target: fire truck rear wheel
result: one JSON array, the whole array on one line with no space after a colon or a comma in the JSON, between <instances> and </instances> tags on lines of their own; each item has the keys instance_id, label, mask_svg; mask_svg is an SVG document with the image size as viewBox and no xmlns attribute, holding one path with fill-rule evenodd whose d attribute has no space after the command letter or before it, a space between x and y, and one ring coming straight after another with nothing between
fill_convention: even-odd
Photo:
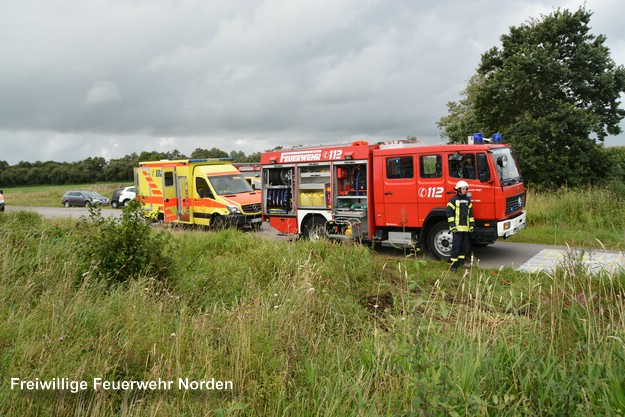
<instances>
[{"instance_id":1,"label":"fire truck rear wheel","mask_svg":"<svg viewBox=\"0 0 625 417\"><path fill-rule=\"evenodd\" d=\"M443 222L436 223L430 230L428 234L428 247L431 254L438 259L446 259L450 258L453 238L452 234L449 230L447 222L441 221Z\"/></svg>"},{"instance_id":2,"label":"fire truck rear wheel","mask_svg":"<svg viewBox=\"0 0 625 417\"><path fill-rule=\"evenodd\" d=\"M326 221L324 217L318 216L313 216L307 220L303 227L302 237L312 241L316 241L327 238L326 225Z\"/></svg>"}]
</instances>

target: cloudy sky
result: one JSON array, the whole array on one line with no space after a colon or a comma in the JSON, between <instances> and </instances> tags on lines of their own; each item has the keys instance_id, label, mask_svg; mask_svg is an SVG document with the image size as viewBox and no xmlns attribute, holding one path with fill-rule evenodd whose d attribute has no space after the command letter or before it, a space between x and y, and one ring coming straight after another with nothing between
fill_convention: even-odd
<instances>
[{"instance_id":1,"label":"cloudy sky","mask_svg":"<svg viewBox=\"0 0 625 417\"><path fill-rule=\"evenodd\" d=\"M476 68L482 53L499 44L499 37L513 27L560 8L577 9L584 0L471 0L176 0L19 0L0 3L0 159L14 164L20 161L77 161L94 155L111 159L146 150L193 152L194 148L219 148L226 151L239 150L247 154L281 145L341 143L357 139L379 140L400 139L413 134L428 143L443 143L435 122L447 112L446 102L456 100ZM605 34L615 63L625 65L625 3L620 0L585 0L586 8L594 13L590 23L594 34ZM625 135L605 141L609 145L625 145Z\"/></svg>"}]
</instances>

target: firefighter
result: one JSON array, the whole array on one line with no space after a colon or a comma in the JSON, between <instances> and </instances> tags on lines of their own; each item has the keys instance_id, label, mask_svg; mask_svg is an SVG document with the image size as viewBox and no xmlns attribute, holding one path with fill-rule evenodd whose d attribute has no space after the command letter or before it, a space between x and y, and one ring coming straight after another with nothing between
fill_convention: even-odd
<instances>
[{"instance_id":1,"label":"firefighter","mask_svg":"<svg viewBox=\"0 0 625 417\"><path fill-rule=\"evenodd\" d=\"M447 214L449 229L453 234L453 238L451 254L451 271L456 272L459 266L463 266L465 261L465 255L468 247L469 239L469 235L474 229L474 220L471 200L467 193L469 188L466 181L462 180L457 182L455 189L457 193L450 199L447 205Z\"/></svg>"}]
</instances>

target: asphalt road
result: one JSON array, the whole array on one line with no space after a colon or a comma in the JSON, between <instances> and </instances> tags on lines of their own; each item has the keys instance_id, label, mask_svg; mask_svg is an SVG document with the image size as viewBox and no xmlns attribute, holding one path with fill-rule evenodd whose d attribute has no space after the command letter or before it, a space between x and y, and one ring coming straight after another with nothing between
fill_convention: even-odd
<instances>
[{"instance_id":1,"label":"asphalt road","mask_svg":"<svg viewBox=\"0 0 625 417\"><path fill-rule=\"evenodd\" d=\"M531 260L537 258L546 251L566 251L567 247L558 247L546 245L509 242L501 240L492 245L474 248L474 263L483 268L498 268L508 266L517 269ZM63 217L78 218L89 215L88 209L75 207L70 208L60 207L21 207L7 206L6 211L30 210L38 213L47 218L54 218ZM286 240L293 240L295 236L283 236L273 229L265 222L261 228L260 234L265 237ZM403 251L390 248L382 248L377 251L383 256L396 257L405 257ZM123 213L121 209L102 208L102 216L119 216ZM617 252L611 251L595 251L606 254L617 256ZM623 263L620 258L615 261L619 264ZM421 255L430 258L429 254Z\"/></svg>"}]
</instances>

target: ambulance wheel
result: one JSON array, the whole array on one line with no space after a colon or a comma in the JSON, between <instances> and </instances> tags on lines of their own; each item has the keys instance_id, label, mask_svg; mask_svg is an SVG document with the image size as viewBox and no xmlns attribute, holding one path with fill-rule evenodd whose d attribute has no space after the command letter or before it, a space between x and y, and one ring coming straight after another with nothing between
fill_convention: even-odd
<instances>
[{"instance_id":1,"label":"ambulance wheel","mask_svg":"<svg viewBox=\"0 0 625 417\"><path fill-rule=\"evenodd\" d=\"M225 228L226 226L226 222L223 216L216 214L211 218L210 226L215 230L221 230Z\"/></svg>"},{"instance_id":2,"label":"ambulance wheel","mask_svg":"<svg viewBox=\"0 0 625 417\"><path fill-rule=\"evenodd\" d=\"M114 201L111 204L112 208L117 209L118 207L118 202Z\"/></svg>"},{"instance_id":3,"label":"ambulance wheel","mask_svg":"<svg viewBox=\"0 0 625 417\"><path fill-rule=\"evenodd\" d=\"M438 259L450 259L453 239L453 235L449 230L447 222L443 221L435 224L430 230L428 234L428 247L431 254Z\"/></svg>"},{"instance_id":4,"label":"ambulance wheel","mask_svg":"<svg viewBox=\"0 0 625 417\"><path fill-rule=\"evenodd\" d=\"M324 217L318 216L313 216L307 220L303 227L302 234L302 238L312 241L318 241L327 238L326 225L326 221Z\"/></svg>"}]
</instances>

